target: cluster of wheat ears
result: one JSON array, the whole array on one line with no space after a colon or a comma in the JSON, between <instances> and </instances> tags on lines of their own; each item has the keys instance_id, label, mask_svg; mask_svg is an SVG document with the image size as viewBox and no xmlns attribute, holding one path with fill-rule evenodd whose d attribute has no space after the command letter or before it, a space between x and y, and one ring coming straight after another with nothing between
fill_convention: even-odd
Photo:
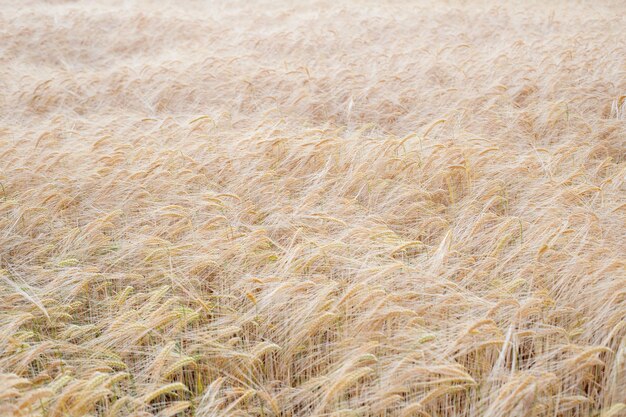
<instances>
[{"instance_id":1,"label":"cluster of wheat ears","mask_svg":"<svg viewBox=\"0 0 626 417\"><path fill-rule=\"evenodd\" d=\"M626 416L626 6L620 1L510 3L322 0L313 2L3 1L0 10L0 416L292 416L549 417Z\"/></svg>"}]
</instances>

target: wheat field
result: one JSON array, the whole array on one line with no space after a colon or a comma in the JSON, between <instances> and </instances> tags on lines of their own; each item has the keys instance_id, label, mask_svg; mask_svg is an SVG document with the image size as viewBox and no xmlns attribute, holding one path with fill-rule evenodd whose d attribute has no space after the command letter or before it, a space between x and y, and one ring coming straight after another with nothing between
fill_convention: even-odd
<instances>
[{"instance_id":1,"label":"wheat field","mask_svg":"<svg viewBox=\"0 0 626 417\"><path fill-rule=\"evenodd\" d=\"M0 1L0 416L276 416L523 417L626 416L626 4L619 1L310 1Z\"/></svg>"}]
</instances>

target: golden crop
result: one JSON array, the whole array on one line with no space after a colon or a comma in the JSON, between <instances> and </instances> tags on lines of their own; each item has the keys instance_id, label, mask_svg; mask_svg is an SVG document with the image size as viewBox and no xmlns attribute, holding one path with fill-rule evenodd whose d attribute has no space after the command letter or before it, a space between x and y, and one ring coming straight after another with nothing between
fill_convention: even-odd
<instances>
[{"instance_id":1,"label":"golden crop","mask_svg":"<svg viewBox=\"0 0 626 417\"><path fill-rule=\"evenodd\" d=\"M84 1L4 0L0 12L0 416L225 416L620 417L626 413L626 8L621 1L372 1Z\"/></svg>"}]
</instances>

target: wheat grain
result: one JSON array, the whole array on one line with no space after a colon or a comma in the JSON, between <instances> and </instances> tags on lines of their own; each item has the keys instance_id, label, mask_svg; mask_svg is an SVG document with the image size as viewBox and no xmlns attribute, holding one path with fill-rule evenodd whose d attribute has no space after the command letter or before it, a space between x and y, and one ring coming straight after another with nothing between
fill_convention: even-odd
<instances>
[{"instance_id":1,"label":"wheat grain","mask_svg":"<svg viewBox=\"0 0 626 417\"><path fill-rule=\"evenodd\" d=\"M616 0L539 2L362 0L296 2L244 1L83 1L4 0L0 17L0 369L0 415L348 416L621 416L626 402L625 188L626 184L626 39L623 35L624 3Z\"/></svg>"}]
</instances>

